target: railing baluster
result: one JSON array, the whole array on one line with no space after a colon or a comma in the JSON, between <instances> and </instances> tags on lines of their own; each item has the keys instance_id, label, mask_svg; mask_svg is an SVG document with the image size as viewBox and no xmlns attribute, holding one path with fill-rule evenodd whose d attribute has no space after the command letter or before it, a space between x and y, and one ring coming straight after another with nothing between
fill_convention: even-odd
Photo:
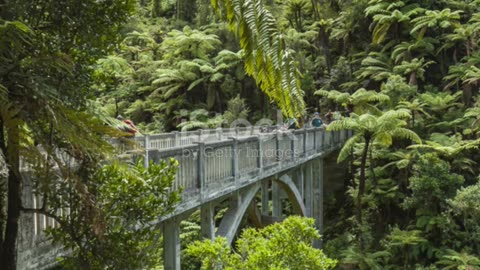
<instances>
[{"instance_id":1,"label":"railing baluster","mask_svg":"<svg viewBox=\"0 0 480 270\"><path fill-rule=\"evenodd\" d=\"M199 144L198 142L198 151L197 172L198 175L197 178L198 184L197 182L198 187L200 190L200 197L202 200L205 196L205 148L205 144L200 142Z\"/></svg>"},{"instance_id":2,"label":"railing baluster","mask_svg":"<svg viewBox=\"0 0 480 270\"><path fill-rule=\"evenodd\" d=\"M231 163L232 161L233 174L235 186L237 186L239 185L238 181L239 177L239 170L238 163L239 159L238 146L238 140L235 138L231 138L233 139L232 150L233 154L230 156L232 156ZM236 128L237 134L238 137L238 127Z\"/></svg>"}]
</instances>

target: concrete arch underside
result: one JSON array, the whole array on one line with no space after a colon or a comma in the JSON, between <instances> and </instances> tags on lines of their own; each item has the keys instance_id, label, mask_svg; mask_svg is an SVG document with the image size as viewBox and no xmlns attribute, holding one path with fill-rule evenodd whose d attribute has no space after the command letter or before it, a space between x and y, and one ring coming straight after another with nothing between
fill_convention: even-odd
<instances>
[{"instance_id":1,"label":"concrete arch underside","mask_svg":"<svg viewBox=\"0 0 480 270\"><path fill-rule=\"evenodd\" d=\"M230 245L232 243L236 233L244 216L247 211L256 227L262 227L265 225L262 221L262 215L258 208L254 199L258 191L266 186L259 183L257 183L234 195L231 201L231 205L225 214L216 233L216 236L224 236ZM268 181L272 180L280 186L285 192L289 200L292 204L294 214L302 216L306 216L306 209L302 195L292 179L288 174L283 174L282 176L269 179L265 179L262 181Z\"/></svg>"}]
</instances>

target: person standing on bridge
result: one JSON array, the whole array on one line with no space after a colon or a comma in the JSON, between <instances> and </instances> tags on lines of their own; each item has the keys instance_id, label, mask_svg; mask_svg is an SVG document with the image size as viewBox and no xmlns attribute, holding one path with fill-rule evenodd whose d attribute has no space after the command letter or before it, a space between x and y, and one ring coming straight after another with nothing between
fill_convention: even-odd
<instances>
[{"instance_id":1,"label":"person standing on bridge","mask_svg":"<svg viewBox=\"0 0 480 270\"><path fill-rule=\"evenodd\" d=\"M117 116L117 120L122 121L121 125L118 127L119 129L120 130L130 134L130 135L126 137L134 137L138 130L132 121L128 119L124 119L121 115Z\"/></svg>"},{"instance_id":2,"label":"person standing on bridge","mask_svg":"<svg viewBox=\"0 0 480 270\"><path fill-rule=\"evenodd\" d=\"M322 118L321 120L319 112L315 112L314 115L314 116L311 121L311 127L317 128L322 127L323 123Z\"/></svg>"},{"instance_id":3,"label":"person standing on bridge","mask_svg":"<svg viewBox=\"0 0 480 270\"><path fill-rule=\"evenodd\" d=\"M331 110L329 110L325 115L326 123L327 125L331 123L333 118L333 114Z\"/></svg>"}]
</instances>

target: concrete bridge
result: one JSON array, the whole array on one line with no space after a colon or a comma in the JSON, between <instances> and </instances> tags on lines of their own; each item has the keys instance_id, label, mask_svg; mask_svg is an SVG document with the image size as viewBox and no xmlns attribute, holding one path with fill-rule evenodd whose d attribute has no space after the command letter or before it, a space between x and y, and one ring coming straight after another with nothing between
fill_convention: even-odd
<instances>
[{"instance_id":1,"label":"concrete bridge","mask_svg":"<svg viewBox=\"0 0 480 270\"><path fill-rule=\"evenodd\" d=\"M248 215L255 226L262 227L282 219L282 201L289 200L293 213L314 218L321 233L323 229L323 202L324 158L341 147L349 135L347 131L329 132L321 128L281 131L275 128L245 127L226 129L202 130L190 132L178 132L134 137L139 146L134 152L138 154L140 150L145 157L145 166L150 159L155 162L172 157L179 161L179 167L173 189L183 188L182 200L171 215L158 218L163 230L164 249L164 267L168 270L180 269L180 222L199 209L201 213L201 233L204 238L213 239L217 236L224 236L231 244L244 216ZM40 240L33 244L24 238L19 244L19 269L42 269L46 268L60 249L47 248ZM22 219L23 223L21 237L41 238L43 228L56 225L54 221L40 215L25 215ZM216 231L214 218L216 205L227 201L229 206ZM27 189L25 201L34 207L39 199L31 196ZM120 148L125 145L119 141L113 141ZM319 248L322 242L318 241L314 245ZM39 247L44 250L35 252Z\"/></svg>"}]
</instances>

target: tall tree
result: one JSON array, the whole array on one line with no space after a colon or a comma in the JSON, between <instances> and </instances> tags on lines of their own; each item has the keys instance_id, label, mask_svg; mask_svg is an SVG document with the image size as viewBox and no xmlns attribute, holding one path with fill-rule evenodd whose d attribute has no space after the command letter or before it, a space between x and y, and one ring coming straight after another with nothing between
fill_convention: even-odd
<instances>
[{"instance_id":1,"label":"tall tree","mask_svg":"<svg viewBox=\"0 0 480 270\"><path fill-rule=\"evenodd\" d=\"M30 1L15 0L2 3L2 17L0 21L0 85L2 85L0 92L0 149L8 167L6 223L0 230L0 264L8 270L16 269L16 245L20 212L26 208L22 205L21 192L23 180L20 171L20 161L30 164L44 164L50 162L62 163L57 154L60 148L74 158L79 159L89 157L95 153L105 151L110 148L100 135L107 133L114 134L112 130L106 127L88 111L88 89L89 77L88 66L100 56L111 49L120 24L131 14L134 2L128 1L50 1L46 0L33 6Z\"/></svg>"},{"instance_id":2,"label":"tall tree","mask_svg":"<svg viewBox=\"0 0 480 270\"><path fill-rule=\"evenodd\" d=\"M351 148L358 143L363 143L363 148L360 157L360 168L358 192L356 200L356 205L357 209L356 214L358 224L362 226L363 222L362 214L363 204L362 200L365 193L366 182L367 178L366 175L367 159L370 148L376 142L388 146L392 144L394 138L408 139L421 144L421 140L416 133L406 128L407 123L402 119L410 118L410 112L403 109L388 111L378 116L368 113L360 115L352 114L351 117L335 121L328 126L328 130L336 131L338 130L349 129L354 131L354 135L347 141L338 156L339 161L346 159L351 152ZM359 246L363 252L364 246L364 241L360 236Z\"/></svg>"}]
</instances>

